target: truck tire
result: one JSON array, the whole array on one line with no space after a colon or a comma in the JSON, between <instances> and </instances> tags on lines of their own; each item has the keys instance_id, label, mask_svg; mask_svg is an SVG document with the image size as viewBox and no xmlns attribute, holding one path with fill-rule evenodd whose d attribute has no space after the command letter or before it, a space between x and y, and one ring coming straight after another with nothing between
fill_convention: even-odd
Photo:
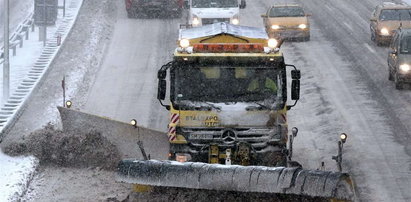
<instances>
[{"instance_id":1,"label":"truck tire","mask_svg":"<svg viewBox=\"0 0 411 202\"><path fill-rule=\"evenodd\" d=\"M266 154L265 155L263 159L261 159L260 163L258 163L259 165L271 167L286 167L287 165L287 155L283 153L280 151L276 152L270 152Z\"/></svg>"}]
</instances>

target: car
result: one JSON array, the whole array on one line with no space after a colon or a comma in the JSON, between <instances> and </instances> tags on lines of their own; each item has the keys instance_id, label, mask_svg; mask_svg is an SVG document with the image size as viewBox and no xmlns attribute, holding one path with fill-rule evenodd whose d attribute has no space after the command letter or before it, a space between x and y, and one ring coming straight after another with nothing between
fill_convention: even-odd
<instances>
[{"instance_id":1,"label":"car","mask_svg":"<svg viewBox=\"0 0 411 202\"><path fill-rule=\"evenodd\" d=\"M403 4L399 4L388 2L384 2L383 4L376 6L371 16L370 20L370 24L371 40L375 42L379 46L389 44L392 38L394 31L400 27L405 28L411 28L411 6Z\"/></svg>"},{"instance_id":2,"label":"car","mask_svg":"<svg viewBox=\"0 0 411 202\"><path fill-rule=\"evenodd\" d=\"M144 16L157 17L161 17L165 18L172 17L180 18L182 15L183 6L184 0L148 0L150 1L144 0L125 0L125 4L128 18L135 18Z\"/></svg>"},{"instance_id":3,"label":"car","mask_svg":"<svg viewBox=\"0 0 411 202\"><path fill-rule=\"evenodd\" d=\"M388 66L388 71L389 77L388 75L389 80L394 81L396 89L403 89L405 83L411 83L411 28L406 29L402 28L395 31L391 42L389 46L388 59L387 58Z\"/></svg>"},{"instance_id":4,"label":"car","mask_svg":"<svg viewBox=\"0 0 411 202\"><path fill-rule=\"evenodd\" d=\"M185 8L188 9L188 24L194 27L198 27L203 25L212 24L220 22L224 22L229 23L236 25L240 24L240 9L246 9L246 0L186 0L185 3Z\"/></svg>"},{"instance_id":5,"label":"car","mask_svg":"<svg viewBox=\"0 0 411 202\"><path fill-rule=\"evenodd\" d=\"M275 5L269 8L266 13L261 15L265 27L267 32L270 37L285 39L302 39L306 41L310 40L310 25L308 17L311 14L306 14L302 6L295 4L288 4L284 5Z\"/></svg>"}]
</instances>

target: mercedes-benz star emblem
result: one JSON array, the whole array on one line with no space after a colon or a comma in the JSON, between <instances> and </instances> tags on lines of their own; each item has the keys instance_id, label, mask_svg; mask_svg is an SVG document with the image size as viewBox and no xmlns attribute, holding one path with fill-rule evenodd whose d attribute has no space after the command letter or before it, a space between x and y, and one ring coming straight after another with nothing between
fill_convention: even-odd
<instances>
[{"instance_id":1,"label":"mercedes-benz star emblem","mask_svg":"<svg viewBox=\"0 0 411 202\"><path fill-rule=\"evenodd\" d=\"M235 142L236 138L235 132L232 130L225 130L222 134L221 139L222 137L222 139L225 143L230 144Z\"/></svg>"}]
</instances>

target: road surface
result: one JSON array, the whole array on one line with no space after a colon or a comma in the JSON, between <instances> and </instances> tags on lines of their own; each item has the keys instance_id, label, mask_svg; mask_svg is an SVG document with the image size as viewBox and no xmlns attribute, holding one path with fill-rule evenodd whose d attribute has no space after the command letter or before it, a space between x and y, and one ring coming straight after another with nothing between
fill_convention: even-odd
<instances>
[{"instance_id":1,"label":"road surface","mask_svg":"<svg viewBox=\"0 0 411 202\"><path fill-rule=\"evenodd\" d=\"M301 3L312 16L311 40L307 42L299 42L285 43L282 49L287 63L294 64L302 71L301 101L289 113L289 125L299 127L300 132L295 142L295 160L300 161L305 168L318 169L321 162L325 162L326 169L337 169L330 157L336 154L339 133L346 132L349 136L345 148L343 170L352 173L356 182L358 198L362 201L411 201L411 139L411 90L396 91L393 83L388 81L386 58L388 50L384 47L378 47L370 41L369 18L373 8L381 2L377 0L358 1L354 0L341 1L337 0L302 0L297 2ZM91 0L86 3L80 14L80 19L73 32L66 47L57 59L54 69L50 71L46 80L31 101L25 112L10 133L6 142L26 134L50 121L57 124L57 116L53 107L61 102L58 89L59 81L63 74L70 74L73 81L82 81L72 85L71 95L75 107L84 111L124 121L134 118L143 126L165 131L168 117L167 111L161 107L156 99L156 80L157 70L166 62L170 61L177 37L177 26L185 19L127 19L123 1L105 1L100 11L95 7L101 1ZM91 199L102 200L113 197L117 192L119 200L129 187L114 182L112 175L98 170L86 171L81 176L77 170L54 168L44 168L33 182L26 199L37 201L57 199L74 200L84 200ZM241 11L240 24L252 26L262 27L262 20L259 16L274 2L265 0L248 1L247 8ZM107 25L105 29L94 26L87 27L82 20L94 22L93 15L103 18ZM76 47L80 44L90 45L93 49L86 50ZM103 29L96 33L106 35L97 37L91 33L97 29ZM70 190L55 187L62 187L70 182ZM92 50L98 50L96 54L89 55ZM102 43L93 43L95 37ZM104 176L96 179L95 175ZM79 195L72 196L73 191Z\"/></svg>"}]
</instances>

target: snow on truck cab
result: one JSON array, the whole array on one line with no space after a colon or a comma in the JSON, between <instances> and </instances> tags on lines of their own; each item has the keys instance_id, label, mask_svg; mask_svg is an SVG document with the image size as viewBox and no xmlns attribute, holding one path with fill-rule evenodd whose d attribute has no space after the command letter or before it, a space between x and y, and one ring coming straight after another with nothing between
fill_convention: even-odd
<instances>
[{"instance_id":1,"label":"snow on truck cab","mask_svg":"<svg viewBox=\"0 0 411 202\"><path fill-rule=\"evenodd\" d=\"M194 27L220 22L224 22L233 24L237 25L240 21L239 16L239 10L246 7L246 0L186 0L184 8L189 9L189 20L188 24Z\"/></svg>"},{"instance_id":2,"label":"snow on truck cab","mask_svg":"<svg viewBox=\"0 0 411 202\"><path fill-rule=\"evenodd\" d=\"M299 84L300 72L292 65L285 65L283 56L279 51L280 44L274 39L269 39L264 29L233 25L225 23L216 23L209 25L188 29L180 30L179 45L175 52L173 61L163 66L158 73L159 84L158 97L161 103L165 98L167 88L166 79L167 71L169 71L169 85L170 105L164 105L171 113L168 135L170 143L170 160L191 160L197 162L203 162L224 163L225 159L217 153L226 154L228 148L232 153L232 162L238 164L269 165L284 164L286 160L287 127L286 111L293 106L287 106L287 81L286 66L294 67L292 71L292 100L299 100ZM217 154L213 157L209 157L212 150ZM248 151L243 154L239 151Z\"/></svg>"}]
</instances>

